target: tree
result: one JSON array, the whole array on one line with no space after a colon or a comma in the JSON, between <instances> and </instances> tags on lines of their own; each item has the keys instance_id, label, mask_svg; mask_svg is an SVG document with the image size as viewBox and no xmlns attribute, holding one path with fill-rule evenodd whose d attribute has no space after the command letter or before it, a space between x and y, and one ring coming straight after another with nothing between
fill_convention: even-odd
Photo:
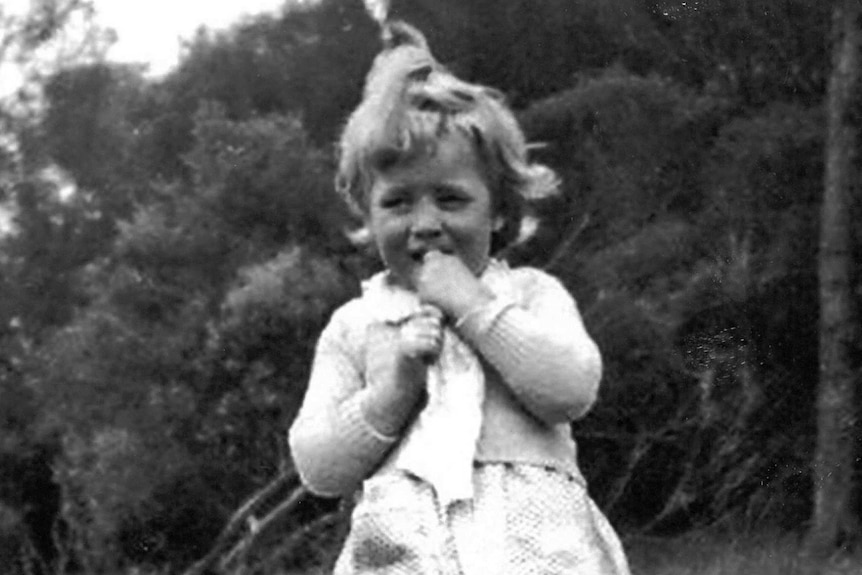
<instances>
[{"instance_id":1,"label":"tree","mask_svg":"<svg viewBox=\"0 0 862 575\"><path fill-rule=\"evenodd\" d=\"M614 69L533 104L520 116L530 138L546 144L538 153L563 176L563 205L544 212L544 230L528 248L572 289L606 361L602 397L593 413L576 427L584 472L593 482L595 497L621 526L660 532L718 523L759 527L763 520L796 524L808 515L796 487L804 477L811 451L804 439L813 437L813 387L816 365L816 334L805 330L816 318L816 305L809 293L814 289L816 231L807 216L819 205L823 115L815 108L779 103L739 113L727 100L706 95L676 81Z\"/></svg>"},{"instance_id":2,"label":"tree","mask_svg":"<svg viewBox=\"0 0 862 575\"><path fill-rule=\"evenodd\" d=\"M43 0L27 3L27 11L0 6L0 202L0 218L9 220L9 228L0 230L0 420L0 514L1 569L14 569L18 562L7 557L6 553L18 554L22 571L47 573L44 562L53 559L52 529L59 505L52 464L58 448L55 438L38 433L37 423L41 406L32 388L26 385L28 366L43 331L67 321L80 300L73 272L94 238L86 224L81 202L60 203L56 178L45 171L44 153L36 163L25 149L23 134L36 126L41 118L45 78L63 65L79 59L98 59L105 38L92 24L92 6L90 0Z\"/></svg>"},{"instance_id":3,"label":"tree","mask_svg":"<svg viewBox=\"0 0 862 575\"><path fill-rule=\"evenodd\" d=\"M111 34L94 25L92 19L94 12L91 0L43 0L32 3L28 11L0 8L0 77L5 85L0 93L0 129L6 132L0 140L0 151L13 156L16 145L15 135L21 125L38 117L41 91L45 79L59 69L72 63L99 60L112 39ZM7 170L5 163L0 163L0 170Z\"/></svg>"},{"instance_id":4,"label":"tree","mask_svg":"<svg viewBox=\"0 0 862 575\"><path fill-rule=\"evenodd\" d=\"M859 335L853 308L852 203L858 177L857 169L859 122L852 114L854 103L862 93L862 53L862 4L857 0L837 0L833 6L832 19L833 64L827 96L828 131L825 153L824 193L821 208L819 270L821 315L820 320L820 377L817 403L818 427L814 466L814 512L807 542L810 551L818 555L829 554L843 538L859 536L859 527L851 504L855 455L856 397L854 392L859 379L852 361Z\"/></svg>"},{"instance_id":5,"label":"tree","mask_svg":"<svg viewBox=\"0 0 862 575\"><path fill-rule=\"evenodd\" d=\"M736 2L718 2L707 0L650 0L646 3L659 31L655 43L663 48L661 59L655 61L653 70L672 75L688 84L702 85L709 91L732 95L745 104L758 106L776 100L793 100L803 103L816 102L823 91L825 82L824 72L828 58L822 38L828 29L829 12L828 3L799 0L743 0Z\"/></svg>"},{"instance_id":6,"label":"tree","mask_svg":"<svg viewBox=\"0 0 862 575\"><path fill-rule=\"evenodd\" d=\"M118 233L105 237L105 253L77 272L90 300L39 346L36 365L29 366L28 377L41 403L41 424L59 437L63 448L54 460L55 480L62 490L64 535L58 542L90 572L118 572L123 565L184 564L199 556L231 509L249 493L271 481L278 468L289 470L285 430L296 411L308 374L312 345L332 307L347 298L354 283L333 255L344 241L323 153L311 145L298 118L273 114L229 121L220 105L206 104L195 117L195 146L185 155L191 182L156 185L127 222L110 212ZM278 516L293 524L298 521L281 511ZM86 160L68 164L88 168Z\"/></svg>"},{"instance_id":7,"label":"tree","mask_svg":"<svg viewBox=\"0 0 862 575\"><path fill-rule=\"evenodd\" d=\"M62 72L63 66L88 60L99 60L102 48L100 31L92 23L93 8L88 0L47 0L33 3L29 12L22 14L0 10L0 74L5 73L19 85L17 91L6 90L0 98L0 210L10 222L10 233L0 238L0 276L4 277L0 285L0 325L14 319L21 333L33 337L41 330L61 324L70 317L74 305L82 302L73 273L98 253L107 220L105 202L96 206L92 195L84 193L64 197L63 188L74 188L76 175L56 160L54 152L73 133L81 133L82 124L95 124L88 118L57 127L58 122L47 122L47 118L76 115L57 109L57 103L65 104L56 87L70 77L87 77L82 73ZM68 147L80 146L82 140L101 140L91 131ZM83 96L86 86L77 91ZM108 123L104 118L100 126Z\"/></svg>"}]
</instances>

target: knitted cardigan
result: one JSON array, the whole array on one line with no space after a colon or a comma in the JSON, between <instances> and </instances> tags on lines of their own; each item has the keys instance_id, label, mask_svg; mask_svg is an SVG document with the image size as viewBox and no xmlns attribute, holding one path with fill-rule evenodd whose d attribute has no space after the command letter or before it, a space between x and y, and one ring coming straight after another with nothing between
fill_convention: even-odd
<instances>
[{"instance_id":1,"label":"knitted cardigan","mask_svg":"<svg viewBox=\"0 0 862 575\"><path fill-rule=\"evenodd\" d=\"M585 414L596 399L601 372L601 358L596 345L587 333L573 299L557 279L533 267L507 269L515 302L492 301L455 322L459 334L477 352L485 371L485 395L482 410L482 423L475 459L480 462L522 463L557 467L580 477L576 461L576 450L569 423ZM327 497L353 494L365 479L384 467L400 438L380 434L365 405L375 397L366 388L367 375L381 369L381 359L393 355L398 328L379 323L367 300L360 296L337 309L318 340L310 381L303 404L288 436L292 455L303 483L313 492Z\"/></svg>"}]
</instances>

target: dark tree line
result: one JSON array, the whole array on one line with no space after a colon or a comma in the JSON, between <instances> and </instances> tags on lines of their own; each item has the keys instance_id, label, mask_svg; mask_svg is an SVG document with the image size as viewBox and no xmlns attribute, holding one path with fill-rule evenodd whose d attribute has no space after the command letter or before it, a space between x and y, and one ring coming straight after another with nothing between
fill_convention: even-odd
<instances>
[{"instance_id":1,"label":"dark tree line","mask_svg":"<svg viewBox=\"0 0 862 575\"><path fill-rule=\"evenodd\" d=\"M0 243L0 573L180 572L205 557L208 569L268 573L327 564L347 519L339 503L305 496L299 489L284 436L303 394L315 338L333 308L357 293L358 281L379 265L371 254L357 253L343 235L351 222L332 191L333 143L346 114L359 100L362 78L378 46L376 26L358 1L326 0L315 6L249 20L224 33L199 33L177 69L162 80L145 79L138 68L98 62L60 68L39 83L43 105L24 117L9 103L2 109L15 142L2 153L0 195L15 228ZM561 173L564 196L540 207L541 233L507 257L549 269L572 290L605 358L604 388L597 408L573 428L595 496L625 533L675 534L706 525L755 530L769 526L797 532L813 521L812 548L829 549L856 536L858 473L855 457L858 333L851 331L859 296L858 190L849 187L858 177L858 79L828 75L842 68L838 23L858 23L858 3L757 0L738 2L511 0L405 0L393 3L393 14L424 29L439 58L465 77L499 87L511 99L540 159ZM837 385L843 416L830 420L828 359L820 337L836 332L847 364ZM833 328L820 308L839 299L829 288L845 294ZM831 441L826 420L839 422L840 445ZM834 487L815 492L821 473L835 479ZM833 523L828 501L847 511ZM842 38L857 39L859 27L848 26Z\"/></svg>"}]
</instances>

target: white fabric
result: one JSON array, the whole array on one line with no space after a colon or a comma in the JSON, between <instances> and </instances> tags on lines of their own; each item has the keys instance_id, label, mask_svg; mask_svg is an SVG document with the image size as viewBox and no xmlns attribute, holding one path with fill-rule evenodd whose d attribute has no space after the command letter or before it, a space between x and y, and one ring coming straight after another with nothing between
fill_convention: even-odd
<instances>
[{"instance_id":1,"label":"white fabric","mask_svg":"<svg viewBox=\"0 0 862 575\"><path fill-rule=\"evenodd\" d=\"M482 406L485 390L485 381L483 369L475 353L450 326L444 326L442 349L437 361L428 367L427 391L428 403L407 431L394 456L394 466L409 472L429 482L443 505L473 497L473 462L482 422ZM387 272L382 272L363 283L363 298L370 299L377 320L398 326L420 312L421 304L418 295L390 282ZM510 301L512 295L508 280L508 265L492 259L481 279L497 297Z\"/></svg>"}]
</instances>

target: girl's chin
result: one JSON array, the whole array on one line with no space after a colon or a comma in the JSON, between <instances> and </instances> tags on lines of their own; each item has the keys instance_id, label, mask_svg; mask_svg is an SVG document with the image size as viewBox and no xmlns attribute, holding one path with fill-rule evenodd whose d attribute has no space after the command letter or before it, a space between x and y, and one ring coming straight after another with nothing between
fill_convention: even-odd
<instances>
[{"instance_id":1,"label":"girl's chin","mask_svg":"<svg viewBox=\"0 0 862 575\"><path fill-rule=\"evenodd\" d=\"M412 279L418 266L412 265L407 268L400 266L396 268L387 265L388 277L388 281L391 283L415 292L415 287Z\"/></svg>"}]
</instances>

